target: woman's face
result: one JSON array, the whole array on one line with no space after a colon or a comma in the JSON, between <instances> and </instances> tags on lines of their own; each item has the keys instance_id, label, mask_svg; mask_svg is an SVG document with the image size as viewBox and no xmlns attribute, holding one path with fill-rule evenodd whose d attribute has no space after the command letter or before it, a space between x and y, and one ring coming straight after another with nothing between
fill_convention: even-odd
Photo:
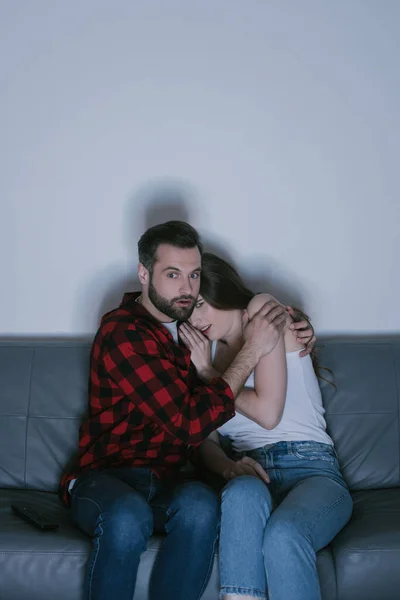
<instances>
[{"instance_id":1,"label":"woman's face","mask_svg":"<svg viewBox=\"0 0 400 600\"><path fill-rule=\"evenodd\" d=\"M189 320L190 324L201 331L209 340L218 340L224 338L230 331L234 323L235 313L237 311L224 310L220 310L213 307L209 304L199 295L191 317Z\"/></svg>"}]
</instances>

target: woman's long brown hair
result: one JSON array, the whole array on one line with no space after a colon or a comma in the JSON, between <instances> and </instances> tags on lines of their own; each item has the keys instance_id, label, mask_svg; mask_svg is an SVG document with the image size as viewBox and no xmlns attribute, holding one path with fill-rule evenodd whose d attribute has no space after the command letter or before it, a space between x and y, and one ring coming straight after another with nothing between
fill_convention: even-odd
<instances>
[{"instance_id":1,"label":"woman's long brown hair","mask_svg":"<svg viewBox=\"0 0 400 600\"><path fill-rule=\"evenodd\" d=\"M204 252L202 256L202 268L201 275L200 294L208 304L219 310L242 310L246 309L250 301L255 295L244 283L235 268L228 262L212 253ZM336 387L333 382L321 375L321 371L327 371L333 376L332 370L319 365L316 348L314 347L310 354L315 372L318 377L326 381ZM293 307L296 314L292 317L295 322L305 320L311 323L310 318L302 311Z\"/></svg>"}]
</instances>

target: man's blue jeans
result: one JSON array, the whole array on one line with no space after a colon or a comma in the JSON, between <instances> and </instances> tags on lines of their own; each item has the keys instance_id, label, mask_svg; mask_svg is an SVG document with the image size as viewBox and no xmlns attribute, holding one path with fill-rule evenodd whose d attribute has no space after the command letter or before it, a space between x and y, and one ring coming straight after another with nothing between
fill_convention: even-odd
<instances>
[{"instance_id":1,"label":"man's blue jeans","mask_svg":"<svg viewBox=\"0 0 400 600\"><path fill-rule=\"evenodd\" d=\"M321 595L316 566L316 552L328 544L350 519L352 508L351 496L340 472L334 449L330 445L313 442L280 442L269 448L262 448L244 453L256 460L268 472L271 482L268 486L259 479L251 476L236 477L226 485L222 493L222 510L220 542L221 599L227 594L237 594L272 600L320 600Z\"/></svg>"},{"instance_id":2,"label":"man's blue jeans","mask_svg":"<svg viewBox=\"0 0 400 600\"><path fill-rule=\"evenodd\" d=\"M173 483L163 484L148 468L117 468L87 473L77 481L71 491L71 513L78 527L93 538L93 547L87 566L85 581L85 600L132 600L140 557L144 551L153 530L167 533L153 570L150 585L150 599L199 600L207 584L211 572L218 531L220 514L218 497L212 490L200 482Z\"/></svg>"}]
</instances>

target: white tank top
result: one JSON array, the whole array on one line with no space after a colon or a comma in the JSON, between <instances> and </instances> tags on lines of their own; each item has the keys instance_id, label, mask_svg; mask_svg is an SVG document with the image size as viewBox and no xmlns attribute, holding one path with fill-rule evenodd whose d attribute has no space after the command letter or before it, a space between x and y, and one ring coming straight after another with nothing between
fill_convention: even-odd
<instances>
[{"instance_id":1,"label":"white tank top","mask_svg":"<svg viewBox=\"0 0 400 600\"><path fill-rule=\"evenodd\" d=\"M283 441L313 441L334 445L327 433L321 394L317 378L309 355L302 358L298 357L301 350L286 353L287 367L287 390L284 410L280 423L273 430L267 430L238 412L233 418L218 429L218 433L231 439L233 449L239 452L246 451ZM245 387L254 389L254 371L246 381ZM212 349L212 356L214 357L216 346L214 341Z\"/></svg>"}]
</instances>

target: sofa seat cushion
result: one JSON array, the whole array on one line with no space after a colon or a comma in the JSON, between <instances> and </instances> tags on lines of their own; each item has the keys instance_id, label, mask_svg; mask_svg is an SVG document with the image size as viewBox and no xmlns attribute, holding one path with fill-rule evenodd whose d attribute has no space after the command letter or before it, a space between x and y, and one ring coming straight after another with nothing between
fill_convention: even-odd
<instances>
[{"instance_id":1,"label":"sofa seat cushion","mask_svg":"<svg viewBox=\"0 0 400 600\"><path fill-rule=\"evenodd\" d=\"M13 600L82 600L84 572L92 541L71 522L68 512L54 493L12 489L0 489L0 598ZM148 600L148 592L149 578L158 552L162 544L163 536L154 535L149 541L146 552L141 557L134 600ZM322 549L318 554L317 566L321 584L323 600L336 600L336 581L332 551L330 547ZM31 505L59 524L59 529L55 531L42 532L12 513L11 504L20 501ZM216 555L209 583L201 600L214 600L218 597L219 583L218 560Z\"/></svg>"},{"instance_id":2,"label":"sofa seat cushion","mask_svg":"<svg viewBox=\"0 0 400 600\"><path fill-rule=\"evenodd\" d=\"M60 502L57 495L53 493L13 489L0 489L0 598L10 600L83 600L84 573L91 546L91 539L82 533L71 521L68 512ZM162 536L154 535L149 541L147 549L141 557L137 579L134 600L148 600L149 577L157 555L163 540ZM31 505L59 524L59 530L43 532L23 520L12 512L11 504L20 501ZM218 567L215 559L210 581L201 600L213 600L218 597Z\"/></svg>"},{"instance_id":3,"label":"sofa seat cushion","mask_svg":"<svg viewBox=\"0 0 400 600\"><path fill-rule=\"evenodd\" d=\"M0 590L0 597L9 600L46 600L51 598L80 599L82 595L82 586L84 570L90 549L90 539L70 523L68 512L61 504L56 494L12 489L0 489L0 496ZM23 520L12 512L11 504L20 501L31 505L59 524L59 529L55 531L43 532Z\"/></svg>"},{"instance_id":4,"label":"sofa seat cushion","mask_svg":"<svg viewBox=\"0 0 400 600\"><path fill-rule=\"evenodd\" d=\"M353 494L354 504L353 514L350 522L335 539L332 544L335 560L337 580L338 597L342 600L376 600L380 598L387 600L399 598L400 582L400 489L393 489L360 491Z\"/></svg>"}]
</instances>

